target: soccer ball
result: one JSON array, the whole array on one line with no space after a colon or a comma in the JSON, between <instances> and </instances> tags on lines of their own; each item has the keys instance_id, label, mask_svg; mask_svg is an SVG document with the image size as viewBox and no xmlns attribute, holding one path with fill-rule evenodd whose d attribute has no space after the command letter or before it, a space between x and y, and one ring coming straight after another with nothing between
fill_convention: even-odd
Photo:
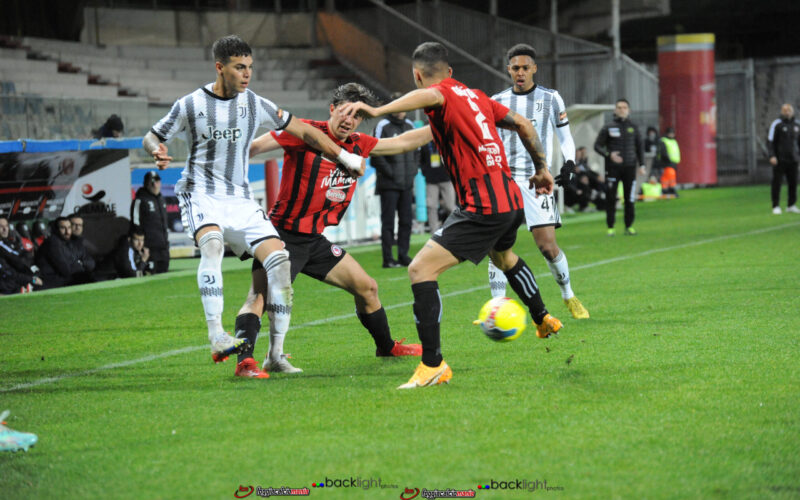
<instances>
[{"instance_id":1,"label":"soccer ball","mask_svg":"<svg viewBox=\"0 0 800 500\"><path fill-rule=\"evenodd\" d=\"M481 327L482 331L492 340L505 342L513 340L519 337L526 328L527 320L527 313L521 305L516 301L507 297L498 297L490 300L483 305L479 314L479 318L473 322Z\"/></svg>"}]
</instances>

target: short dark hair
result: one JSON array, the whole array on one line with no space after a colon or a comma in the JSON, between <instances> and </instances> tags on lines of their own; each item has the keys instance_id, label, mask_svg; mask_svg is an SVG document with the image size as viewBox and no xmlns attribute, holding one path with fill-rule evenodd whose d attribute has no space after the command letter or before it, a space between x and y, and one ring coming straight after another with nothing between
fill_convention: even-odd
<instances>
[{"instance_id":1,"label":"short dark hair","mask_svg":"<svg viewBox=\"0 0 800 500\"><path fill-rule=\"evenodd\" d=\"M447 69L449 66L449 53L447 48L443 45L437 42L424 42L417 47L413 53L412 58L413 64L418 67L425 77L430 77L435 74Z\"/></svg>"},{"instance_id":2,"label":"short dark hair","mask_svg":"<svg viewBox=\"0 0 800 500\"><path fill-rule=\"evenodd\" d=\"M628 100L624 98L618 98L615 102L615 104L621 102L623 102L627 104L630 109L630 104Z\"/></svg>"},{"instance_id":3,"label":"short dark hair","mask_svg":"<svg viewBox=\"0 0 800 500\"><path fill-rule=\"evenodd\" d=\"M77 213L72 213L74 214L70 214L67 218L71 221L73 220L71 219L79 218L83 219L83 217L81 214Z\"/></svg>"},{"instance_id":4,"label":"short dark hair","mask_svg":"<svg viewBox=\"0 0 800 500\"><path fill-rule=\"evenodd\" d=\"M248 56L252 54L252 51L249 45L237 35L228 35L215 41L212 47L212 54L215 61L220 62L224 65L229 62L231 57Z\"/></svg>"},{"instance_id":5,"label":"short dark hair","mask_svg":"<svg viewBox=\"0 0 800 500\"><path fill-rule=\"evenodd\" d=\"M671 133L675 133L675 129L671 126L670 126L666 128L665 135L669 135Z\"/></svg>"},{"instance_id":6,"label":"short dark hair","mask_svg":"<svg viewBox=\"0 0 800 500\"><path fill-rule=\"evenodd\" d=\"M128 235L129 237L133 237L135 235L145 236L144 230L141 225L132 224L129 230L129 234Z\"/></svg>"},{"instance_id":7,"label":"short dark hair","mask_svg":"<svg viewBox=\"0 0 800 500\"><path fill-rule=\"evenodd\" d=\"M371 106L376 106L378 101L373 92L363 85L351 82L339 86L332 92L331 103L334 107L338 107L340 104L348 102L363 102Z\"/></svg>"},{"instance_id":8,"label":"short dark hair","mask_svg":"<svg viewBox=\"0 0 800 500\"><path fill-rule=\"evenodd\" d=\"M531 57L535 62L536 58L536 53L535 49L531 46L527 44L520 43L513 46L507 51L506 58L509 62L513 57L522 55L526 55Z\"/></svg>"}]
</instances>

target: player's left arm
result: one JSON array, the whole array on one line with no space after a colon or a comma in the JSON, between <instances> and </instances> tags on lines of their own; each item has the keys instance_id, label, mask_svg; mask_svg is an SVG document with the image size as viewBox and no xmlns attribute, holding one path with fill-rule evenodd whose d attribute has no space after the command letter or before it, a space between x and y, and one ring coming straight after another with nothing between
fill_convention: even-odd
<instances>
[{"instance_id":1,"label":"player's left arm","mask_svg":"<svg viewBox=\"0 0 800 500\"><path fill-rule=\"evenodd\" d=\"M555 91L554 98L556 105L552 108L553 110L550 117L560 144L561 151L564 158L565 162L572 161L574 166L575 152L575 144L571 133L565 105L559 93Z\"/></svg>"},{"instance_id":2,"label":"player's left arm","mask_svg":"<svg viewBox=\"0 0 800 500\"><path fill-rule=\"evenodd\" d=\"M416 150L429 142L433 139L431 130L429 124L423 127L407 131L402 134L389 138L379 139L375 147L370 153L371 155L380 156L394 155Z\"/></svg>"},{"instance_id":3,"label":"player's left arm","mask_svg":"<svg viewBox=\"0 0 800 500\"><path fill-rule=\"evenodd\" d=\"M345 103L341 111L348 116L353 116L357 113L361 113L364 117L375 117L387 114L412 111L418 109L439 107L444 104L445 99L439 90L432 88L414 90L395 100L379 107L373 107L363 102L353 102Z\"/></svg>"},{"instance_id":4,"label":"player's left arm","mask_svg":"<svg viewBox=\"0 0 800 500\"><path fill-rule=\"evenodd\" d=\"M252 157L259 154L279 149L281 147L277 140L274 136L272 132L269 132L255 139L251 144L249 151L249 156Z\"/></svg>"},{"instance_id":5,"label":"player's left arm","mask_svg":"<svg viewBox=\"0 0 800 500\"><path fill-rule=\"evenodd\" d=\"M346 168L351 176L356 177L363 175L366 166L365 159L358 155L349 152L332 141L325 133L303 121L291 118L284 130L301 139L312 148L323 153L323 155L340 163Z\"/></svg>"},{"instance_id":6,"label":"player's left arm","mask_svg":"<svg viewBox=\"0 0 800 500\"><path fill-rule=\"evenodd\" d=\"M536 172L530 179L530 188L536 187L536 192L540 194L551 194L553 190L553 179L547 168L545 152L537 132L530 121L510 109L505 117L496 123L499 127L515 131L526 149L532 158Z\"/></svg>"}]
</instances>

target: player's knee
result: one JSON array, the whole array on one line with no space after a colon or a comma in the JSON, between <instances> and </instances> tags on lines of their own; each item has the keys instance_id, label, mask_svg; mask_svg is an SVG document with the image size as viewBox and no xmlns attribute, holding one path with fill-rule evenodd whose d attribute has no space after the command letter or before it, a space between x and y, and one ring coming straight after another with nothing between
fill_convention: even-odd
<instances>
[{"instance_id":1,"label":"player's knee","mask_svg":"<svg viewBox=\"0 0 800 500\"><path fill-rule=\"evenodd\" d=\"M539 249L541 253L546 259L551 261L557 257L560 252L559 248L553 241L548 241L541 244L537 244Z\"/></svg>"},{"instance_id":2,"label":"player's knee","mask_svg":"<svg viewBox=\"0 0 800 500\"><path fill-rule=\"evenodd\" d=\"M222 233L218 231L209 231L199 238L198 242L198 246L201 255L201 259L221 260L224 254L224 242Z\"/></svg>"},{"instance_id":3,"label":"player's knee","mask_svg":"<svg viewBox=\"0 0 800 500\"><path fill-rule=\"evenodd\" d=\"M357 290L360 297L368 303L375 301L378 297L378 285L376 281L372 278L368 277L358 284Z\"/></svg>"}]
</instances>

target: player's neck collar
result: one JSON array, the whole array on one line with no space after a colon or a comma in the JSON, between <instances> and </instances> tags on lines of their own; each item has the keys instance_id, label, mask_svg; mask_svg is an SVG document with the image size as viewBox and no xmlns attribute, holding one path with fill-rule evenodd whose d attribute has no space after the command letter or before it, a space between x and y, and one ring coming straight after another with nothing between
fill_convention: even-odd
<instances>
[{"instance_id":1,"label":"player's neck collar","mask_svg":"<svg viewBox=\"0 0 800 500\"><path fill-rule=\"evenodd\" d=\"M527 95L533 92L537 88L537 84L534 83L534 84L529 90L520 92L516 91L512 85L512 93L516 95Z\"/></svg>"},{"instance_id":2,"label":"player's neck collar","mask_svg":"<svg viewBox=\"0 0 800 500\"><path fill-rule=\"evenodd\" d=\"M204 92L208 94L210 96L219 100L226 101L228 101L234 99L239 96L238 95L238 94L231 97L223 97L218 95L208 88L208 86L203 86L202 88ZM211 88L213 88L214 83L210 84Z\"/></svg>"}]
</instances>

